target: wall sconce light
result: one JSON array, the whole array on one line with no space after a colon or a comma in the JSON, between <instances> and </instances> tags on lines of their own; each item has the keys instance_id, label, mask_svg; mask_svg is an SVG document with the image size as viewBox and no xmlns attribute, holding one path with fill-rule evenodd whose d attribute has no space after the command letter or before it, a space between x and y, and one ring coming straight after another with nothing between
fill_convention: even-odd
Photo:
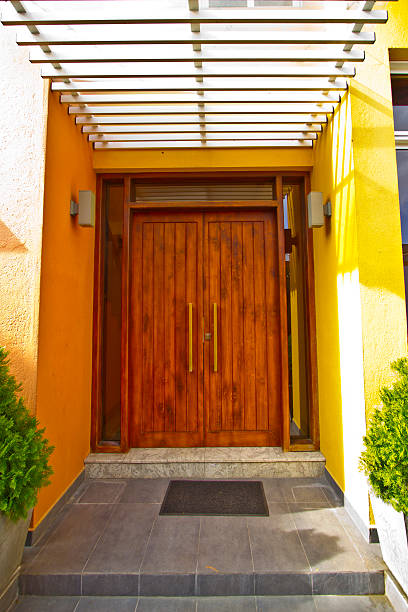
<instances>
[{"instance_id":1,"label":"wall sconce light","mask_svg":"<svg viewBox=\"0 0 408 612\"><path fill-rule=\"evenodd\" d=\"M322 227L324 224L323 197L323 192L310 192L307 197L308 203L308 222L309 228L313 228Z\"/></svg>"},{"instance_id":2,"label":"wall sconce light","mask_svg":"<svg viewBox=\"0 0 408 612\"><path fill-rule=\"evenodd\" d=\"M75 216L79 214L78 213L79 208L77 203L73 200L71 200L70 203L70 214L71 216Z\"/></svg>"},{"instance_id":3,"label":"wall sconce light","mask_svg":"<svg viewBox=\"0 0 408 612\"><path fill-rule=\"evenodd\" d=\"M324 216L329 217L333 216L332 215L332 207L331 202L329 199L324 206Z\"/></svg>"},{"instance_id":4,"label":"wall sconce light","mask_svg":"<svg viewBox=\"0 0 408 612\"><path fill-rule=\"evenodd\" d=\"M80 190L78 199L79 209L78 222L80 226L87 227L95 227L95 196L94 192L90 191Z\"/></svg>"},{"instance_id":5,"label":"wall sconce light","mask_svg":"<svg viewBox=\"0 0 408 612\"><path fill-rule=\"evenodd\" d=\"M78 224L83 227L95 227L95 195L92 191L84 190L80 190L78 197L78 204L72 199L70 203L70 215L74 216L78 215Z\"/></svg>"}]
</instances>

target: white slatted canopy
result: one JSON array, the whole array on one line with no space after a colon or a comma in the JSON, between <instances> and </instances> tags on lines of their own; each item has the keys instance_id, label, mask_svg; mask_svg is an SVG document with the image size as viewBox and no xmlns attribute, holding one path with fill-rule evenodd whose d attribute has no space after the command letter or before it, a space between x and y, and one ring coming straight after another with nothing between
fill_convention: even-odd
<instances>
[{"instance_id":1,"label":"white slatted canopy","mask_svg":"<svg viewBox=\"0 0 408 612\"><path fill-rule=\"evenodd\" d=\"M329 115L333 111L356 71L355 65L364 60L364 46L375 42L374 26L387 22L387 12L381 9L383 3L372 0L144 0L57 1L10 1L3 4L1 22L17 30L17 44L30 47L30 62L42 64L42 76L52 81L51 89L60 94L60 99L96 149L254 147L312 147Z\"/></svg>"}]
</instances>

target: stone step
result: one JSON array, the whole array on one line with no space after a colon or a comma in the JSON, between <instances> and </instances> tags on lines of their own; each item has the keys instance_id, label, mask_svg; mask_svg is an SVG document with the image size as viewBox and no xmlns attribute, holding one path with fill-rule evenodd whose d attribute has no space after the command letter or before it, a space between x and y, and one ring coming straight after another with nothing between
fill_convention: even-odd
<instances>
[{"instance_id":1,"label":"stone step","mask_svg":"<svg viewBox=\"0 0 408 612\"><path fill-rule=\"evenodd\" d=\"M246 447L208 448L133 448L127 453L98 453L90 454L85 461L86 478L244 478L276 478L321 477L325 468L325 457L319 452L283 452L280 447Z\"/></svg>"},{"instance_id":2,"label":"stone step","mask_svg":"<svg viewBox=\"0 0 408 612\"><path fill-rule=\"evenodd\" d=\"M383 595L385 590L384 570L368 570L364 571L304 572L222 573L193 573L189 574L151 573L97 573L35 574L25 573L20 576L20 595L75 596L182 597L273 596L344 595L348 596L367 595Z\"/></svg>"},{"instance_id":3,"label":"stone step","mask_svg":"<svg viewBox=\"0 0 408 612\"><path fill-rule=\"evenodd\" d=\"M377 612L392 612L392 607L385 596L331 596L253 597L235 597L219 598L215 597L199 598L183 598L91 597L50 597L26 596L20 598L16 608L12 612L32 612L36 610L48 610L70 612L105 612L114 610L118 612L180 612L242 612L293 611L336 612L340 610L358 612L366 612L371 609Z\"/></svg>"}]
</instances>

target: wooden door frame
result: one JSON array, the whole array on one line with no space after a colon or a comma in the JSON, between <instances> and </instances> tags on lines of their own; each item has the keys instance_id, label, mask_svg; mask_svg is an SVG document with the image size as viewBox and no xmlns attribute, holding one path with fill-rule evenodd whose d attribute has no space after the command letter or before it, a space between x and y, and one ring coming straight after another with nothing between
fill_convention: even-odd
<instances>
[{"instance_id":1,"label":"wooden door frame","mask_svg":"<svg viewBox=\"0 0 408 612\"><path fill-rule=\"evenodd\" d=\"M304 206L306 199L306 195L310 189L310 177L308 172L288 171L275 172L207 172L191 173L176 172L170 173L106 173L97 175L95 229L93 335L92 354L91 446L92 452L125 452L129 450L128 399L128 322L129 296L129 238L131 211L136 210L189 210L223 209L227 210L256 208L265 210L277 207L280 299L280 319L281 389L282 411L282 447L284 451L300 451L317 450L319 446L316 331L315 310L313 252L313 234L307 223L307 207L304 216L307 225L302 228L305 237L302 255L305 262L305 278L306 316L308 353L307 358L309 414L311 438L292 444L290 440L290 421L289 398L287 320L286 280L285 263L285 242L283 216L283 184L300 184L304 186ZM103 183L110 180L122 180L124 185L124 213L122 267L122 330L121 353L122 369L121 392L121 443L100 442L101 420L101 370L102 348L103 280L103 232L102 205ZM157 179L159 175L163 182L167 179L200 178L207 181L216 178L243 178L254 179L262 177L276 179L276 201L217 202L215 205L208 202L130 202L130 183L132 178L145 179Z\"/></svg>"}]
</instances>

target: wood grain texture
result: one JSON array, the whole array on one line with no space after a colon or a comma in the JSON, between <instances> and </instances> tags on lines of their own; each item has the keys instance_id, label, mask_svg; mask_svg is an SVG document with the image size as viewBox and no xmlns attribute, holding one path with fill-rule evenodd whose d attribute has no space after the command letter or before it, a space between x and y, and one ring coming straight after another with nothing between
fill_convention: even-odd
<instances>
[{"instance_id":1,"label":"wood grain texture","mask_svg":"<svg viewBox=\"0 0 408 612\"><path fill-rule=\"evenodd\" d=\"M205 312L213 335L213 304L218 303L218 371L214 373L211 343L206 343L206 384L204 388L204 403L206 415L205 445L212 446L279 445L281 440L281 391L279 310L280 306L277 219L275 208L267 212L255 211L209 212L204 215L205 257L205 277L206 281ZM278 362L276 367L269 366L276 358Z\"/></svg>"},{"instance_id":2,"label":"wood grain texture","mask_svg":"<svg viewBox=\"0 0 408 612\"><path fill-rule=\"evenodd\" d=\"M131 446L194 446L202 444L202 393L198 392L202 384L202 343L199 337L199 315L202 311L202 263L201 259L202 243L202 216L182 213L148 213L132 212L131 224L130 265L129 269L131 290L129 308L129 316L132 321L129 337L129 359L131 363L129 381L129 410L131 417ZM192 344L193 348L193 372L188 372L188 302L193 304Z\"/></svg>"}]
</instances>

